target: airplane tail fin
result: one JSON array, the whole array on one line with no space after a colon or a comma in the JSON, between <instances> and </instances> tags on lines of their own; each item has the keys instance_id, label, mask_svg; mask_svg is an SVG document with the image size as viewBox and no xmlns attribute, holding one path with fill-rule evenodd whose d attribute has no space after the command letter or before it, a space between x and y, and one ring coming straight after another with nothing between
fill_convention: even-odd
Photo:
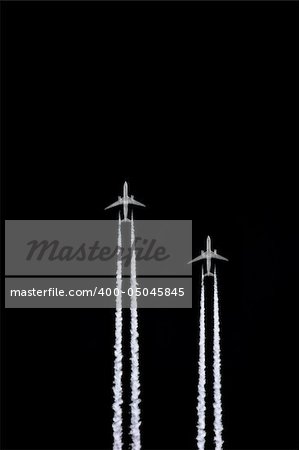
<instances>
[{"instance_id":1,"label":"airplane tail fin","mask_svg":"<svg viewBox=\"0 0 299 450\"><path fill-rule=\"evenodd\" d=\"M215 276L215 274L210 272L208 272L203 275L204 277L209 276Z\"/></svg>"}]
</instances>

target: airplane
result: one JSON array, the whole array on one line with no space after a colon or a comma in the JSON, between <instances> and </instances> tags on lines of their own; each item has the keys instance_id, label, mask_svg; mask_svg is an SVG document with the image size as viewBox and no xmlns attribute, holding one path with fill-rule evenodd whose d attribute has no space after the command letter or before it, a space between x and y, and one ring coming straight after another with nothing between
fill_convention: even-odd
<instances>
[{"instance_id":1,"label":"airplane","mask_svg":"<svg viewBox=\"0 0 299 450\"><path fill-rule=\"evenodd\" d=\"M123 213L124 217L123 221L125 222L129 222L130 221L127 216L128 214L128 206L129 204L138 206L142 206L145 207L145 205L139 202L134 199L134 196L129 196L128 193L128 185L126 181L123 186L123 197L119 196L117 202L113 203L104 209L106 210L120 205L123 205Z\"/></svg>"},{"instance_id":2,"label":"airplane","mask_svg":"<svg viewBox=\"0 0 299 450\"><path fill-rule=\"evenodd\" d=\"M214 276L214 273L211 272L211 259L213 258L221 260L228 261L228 259L223 257L222 256L218 254L216 250L212 251L211 248L211 240L210 236L207 237L206 246L206 251L201 251L201 255L192 260L188 262L188 264L204 259L206 259L207 263L207 273L204 274L204 276Z\"/></svg>"}]
</instances>

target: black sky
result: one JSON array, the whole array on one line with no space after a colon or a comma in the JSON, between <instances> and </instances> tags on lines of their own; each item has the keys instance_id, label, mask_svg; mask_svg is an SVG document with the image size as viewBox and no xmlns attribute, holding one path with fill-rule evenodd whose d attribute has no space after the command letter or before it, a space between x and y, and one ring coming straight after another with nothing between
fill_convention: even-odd
<instances>
[{"instance_id":1,"label":"black sky","mask_svg":"<svg viewBox=\"0 0 299 450\"><path fill-rule=\"evenodd\" d=\"M2 55L4 182L4 218L10 219L112 219L115 215L103 211L103 207L112 202L126 179L137 198L148 205L136 218L149 219L193 219L193 253L197 254L208 233L214 238L215 247L231 260L219 270L222 322L225 449L295 449L294 386L294 334L295 276L292 258L294 243L294 210L295 170L292 157L295 115L295 3L273 3L87 2L2 2ZM112 351L114 318L112 310L20 310L3 310L2 330L3 392L2 449L56 449L111 448ZM195 449L196 412L199 267L193 271L194 305L192 310L140 310L140 328L142 399L142 437L144 449ZM129 324L127 311L124 324Z\"/></svg>"}]
</instances>

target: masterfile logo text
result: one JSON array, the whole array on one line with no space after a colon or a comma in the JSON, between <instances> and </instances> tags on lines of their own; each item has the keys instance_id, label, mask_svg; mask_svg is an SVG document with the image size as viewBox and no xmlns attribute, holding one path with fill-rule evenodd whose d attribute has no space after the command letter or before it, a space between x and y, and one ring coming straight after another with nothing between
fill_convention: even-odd
<instances>
[{"instance_id":1,"label":"masterfile logo text","mask_svg":"<svg viewBox=\"0 0 299 450\"><path fill-rule=\"evenodd\" d=\"M36 221L6 221L6 275L86 275L111 276L115 274L116 255L118 250L117 241L117 221L61 220L38 220ZM179 276L184 275L191 275L191 267L186 264L192 257L192 236L191 221L180 220L176 221L142 221L135 221L136 235L134 246L139 275ZM121 251L124 270L129 274L132 247L129 241L129 223L123 223L123 239Z\"/></svg>"}]
</instances>

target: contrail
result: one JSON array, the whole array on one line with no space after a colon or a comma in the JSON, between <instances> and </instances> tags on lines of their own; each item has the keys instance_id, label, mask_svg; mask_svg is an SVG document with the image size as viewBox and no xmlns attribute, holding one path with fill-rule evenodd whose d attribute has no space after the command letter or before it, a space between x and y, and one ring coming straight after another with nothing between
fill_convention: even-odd
<instances>
[{"instance_id":1,"label":"contrail","mask_svg":"<svg viewBox=\"0 0 299 450\"><path fill-rule=\"evenodd\" d=\"M197 398L198 402L197 409L198 418L197 431L197 448L200 450L204 450L206 433L205 428L205 413L206 409L205 400L206 393L205 392L206 377L205 366L205 301L204 278L203 271L202 269L201 289L200 312L200 319L199 323L200 327L199 340L199 353L198 372L199 376L198 385L198 394Z\"/></svg>"},{"instance_id":2,"label":"contrail","mask_svg":"<svg viewBox=\"0 0 299 450\"><path fill-rule=\"evenodd\" d=\"M122 253L121 218L119 214L118 233L118 240L117 263L116 286L118 290L118 294L116 298L115 321L115 326L114 365L114 373L113 392L114 396L113 409L114 412L113 417L113 450L122 450L123 445L122 440L122 405L123 401L122 396L122 259L121 261Z\"/></svg>"},{"instance_id":3,"label":"contrail","mask_svg":"<svg viewBox=\"0 0 299 450\"><path fill-rule=\"evenodd\" d=\"M220 333L219 310L219 306L218 289L217 282L216 269L214 269L214 333L213 346L214 358L213 363L214 385L214 434L215 450L221 450L223 445L222 434L223 429L222 418L221 388L221 366L220 343Z\"/></svg>"},{"instance_id":4,"label":"contrail","mask_svg":"<svg viewBox=\"0 0 299 450\"><path fill-rule=\"evenodd\" d=\"M133 213L131 213L131 278L130 276L132 294L131 297L130 311L131 315L131 405L131 417L130 432L132 441L131 442L131 446L132 450L141 450L140 427L141 422L140 419L140 409L139 405L140 401L139 360L138 326L137 298L136 293L137 282L136 277L136 265L135 242L135 231L133 217Z\"/></svg>"}]
</instances>

